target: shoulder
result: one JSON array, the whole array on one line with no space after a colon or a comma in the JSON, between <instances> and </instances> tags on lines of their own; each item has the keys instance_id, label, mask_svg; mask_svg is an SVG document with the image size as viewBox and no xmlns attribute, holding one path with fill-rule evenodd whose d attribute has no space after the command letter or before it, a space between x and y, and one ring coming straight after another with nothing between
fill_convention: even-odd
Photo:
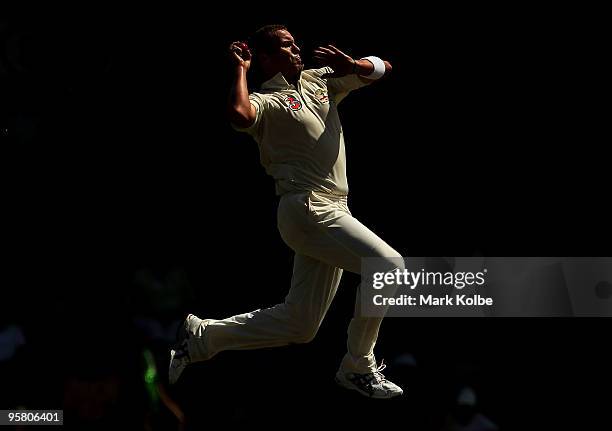
<instances>
[{"instance_id":1,"label":"shoulder","mask_svg":"<svg viewBox=\"0 0 612 431\"><path fill-rule=\"evenodd\" d=\"M252 101L253 99L257 100L263 100L267 98L268 96L265 92L259 91L254 91L249 93L249 97Z\"/></svg>"},{"instance_id":2,"label":"shoulder","mask_svg":"<svg viewBox=\"0 0 612 431\"><path fill-rule=\"evenodd\" d=\"M249 94L249 99L251 103L255 105L258 110L260 110L265 109L269 102L271 96L268 94L263 92L257 91L256 91Z\"/></svg>"},{"instance_id":3,"label":"shoulder","mask_svg":"<svg viewBox=\"0 0 612 431\"><path fill-rule=\"evenodd\" d=\"M322 67L324 68L310 69L304 70L303 72L306 76L319 77L324 74L327 73L332 73L333 71L334 70L329 67Z\"/></svg>"},{"instance_id":4,"label":"shoulder","mask_svg":"<svg viewBox=\"0 0 612 431\"><path fill-rule=\"evenodd\" d=\"M313 69L309 69L302 72L303 78L309 81L313 81L322 83L326 83L327 79L322 78L323 75L329 73L333 73L333 70L329 67L322 67L324 68Z\"/></svg>"}]
</instances>

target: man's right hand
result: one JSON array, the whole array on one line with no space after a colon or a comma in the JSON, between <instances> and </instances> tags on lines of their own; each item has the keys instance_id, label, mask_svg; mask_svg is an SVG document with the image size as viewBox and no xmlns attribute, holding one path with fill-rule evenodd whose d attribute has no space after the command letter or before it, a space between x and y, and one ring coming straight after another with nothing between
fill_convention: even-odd
<instances>
[{"instance_id":1,"label":"man's right hand","mask_svg":"<svg viewBox=\"0 0 612 431\"><path fill-rule=\"evenodd\" d=\"M250 103L249 94L247 83L247 72L251 65L252 55L247 45L243 42L232 42L229 48L231 61L234 67L234 78L233 83L230 89L230 96L228 102L228 113L230 122L241 128L247 128L254 124L257 117L257 112L254 106Z\"/></svg>"},{"instance_id":2,"label":"man's right hand","mask_svg":"<svg viewBox=\"0 0 612 431\"><path fill-rule=\"evenodd\" d=\"M231 44L229 48L230 52L230 57L234 65L242 67L246 70L250 68L252 57L251 53L247 45L244 42L236 41Z\"/></svg>"}]
</instances>

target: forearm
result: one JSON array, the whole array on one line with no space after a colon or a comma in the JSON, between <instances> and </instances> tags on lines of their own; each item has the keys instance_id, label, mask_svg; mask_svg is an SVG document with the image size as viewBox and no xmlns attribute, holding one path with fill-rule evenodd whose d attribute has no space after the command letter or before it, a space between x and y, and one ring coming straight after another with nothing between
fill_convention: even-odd
<instances>
[{"instance_id":1,"label":"forearm","mask_svg":"<svg viewBox=\"0 0 612 431\"><path fill-rule=\"evenodd\" d=\"M227 109L230 120L238 125L243 124L252 118L254 109L250 103L247 82L247 71L244 67L238 66L234 68L234 75L232 84L230 90Z\"/></svg>"},{"instance_id":2,"label":"forearm","mask_svg":"<svg viewBox=\"0 0 612 431\"><path fill-rule=\"evenodd\" d=\"M228 109L236 111L243 110L247 110L250 105L246 73L246 68L238 66L234 68L234 74L228 102Z\"/></svg>"},{"instance_id":3,"label":"forearm","mask_svg":"<svg viewBox=\"0 0 612 431\"><path fill-rule=\"evenodd\" d=\"M374 64L368 60L365 59L355 60L355 73L361 77L367 79L367 76L371 74L374 70ZM383 60L385 67L385 77L393 70L391 64L387 61Z\"/></svg>"}]
</instances>

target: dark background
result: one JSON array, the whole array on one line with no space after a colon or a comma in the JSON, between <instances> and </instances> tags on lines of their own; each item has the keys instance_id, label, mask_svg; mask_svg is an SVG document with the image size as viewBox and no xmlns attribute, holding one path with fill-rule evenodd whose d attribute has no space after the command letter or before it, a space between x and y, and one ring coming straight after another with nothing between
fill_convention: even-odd
<instances>
[{"instance_id":1,"label":"dark background","mask_svg":"<svg viewBox=\"0 0 612 431\"><path fill-rule=\"evenodd\" d=\"M405 256L583 256L610 255L609 211L603 207L609 191L609 157L605 156L600 128L604 114L598 103L603 58L595 43L601 36L593 15L559 9L467 7L393 8L296 4L263 10L229 3L207 11L184 6L86 10L60 9L13 11L0 15L0 89L6 280L2 288L2 323L21 324L28 341L9 384L1 386L6 403L49 409L65 403L66 381L118 375L127 388L113 414L123 416L138 395L139 353L151 343L133 323L136 316L149 315L168 327L186 311L216 319L281 302L288 288L293 255L276 232L276 203L273 184L260 167L255 143L232 130L223 115L231 75L225 55L230 42L245 39L260 25L285 23L301 46L308 68L313 47L331 42L355 57L375 54L393 63L393 76L348 97L340 107L346 138L352 213ZM384 324L377 356L392 358L406 352L417 358L417 368L389 367L389 377L400 375L407 397L385 404L350 397L334 388L332 378L342 354L358 277L348 274L316 340L310 345L250 352L228 352L185 373L185 380L169 392L184 408L191 423L256 424L273 427L320 426L328 420L342 424L404 424L415 429L438 429L451 410L456 389L467 383L478 390L481 411L506 429L526 430L537 424L605 422L603 407L609 398L610 354L604 349L610 321L603 319L394 319ZM169 273L181 273L190 292L160 312L135 281L137 271L147 271L163 283ZM159 341L154 348L160 359L166 346ZM168 364L159 359L161 382ZM109 414L100 427L115 423Z\"/></svg>"}]
</instances>

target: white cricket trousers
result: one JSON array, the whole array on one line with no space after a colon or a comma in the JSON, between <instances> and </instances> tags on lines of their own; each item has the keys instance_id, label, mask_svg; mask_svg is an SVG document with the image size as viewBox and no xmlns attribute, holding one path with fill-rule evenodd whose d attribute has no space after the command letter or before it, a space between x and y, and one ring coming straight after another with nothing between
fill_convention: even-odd
<instances>
[{"instance_id":1,"label":"white cricket trousers","mask_svg":"<svg viewBox=\"0 0 612 431\"><path fill-rule=\"evenodd\" d=\"M346 198L317 192L286 193L280 200L278 210L278 228L284 241L295 253L291 287L283 302L272 307L234 316L221 320L208 319L202 322L202 327L191 331L189 346L192 361L196 362L209 359L221 351L263 348L308 342L313 339L336 293L344 269L359 274L361 269L361 257L389 258L389 270L399 267L403 271L401 255L351 215ZM346 372L367 373L376 368L376 361L373 352L382 318L362 317L360 313L360 296L357 288L354 315L348 327L347 352L339 367Z\"/></svg>"}]
</instances>

